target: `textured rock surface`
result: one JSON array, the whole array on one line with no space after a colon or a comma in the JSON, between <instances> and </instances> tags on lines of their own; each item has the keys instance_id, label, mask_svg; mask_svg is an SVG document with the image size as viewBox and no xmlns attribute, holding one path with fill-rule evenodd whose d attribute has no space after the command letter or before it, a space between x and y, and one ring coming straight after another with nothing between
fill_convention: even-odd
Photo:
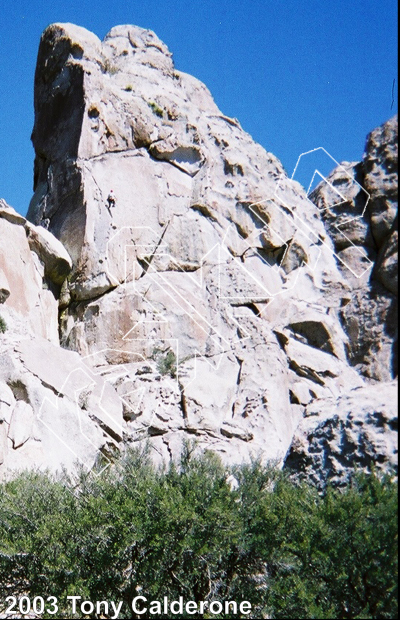
<instances>
[{"instance_id":1,"label":"textured rock surface","mask_svg":"<svg viewBox=\"0 0 400 620\"><path fill-rule=\"evenodd\" d=\"M120 442L122 435L122 409L120 401L110 385L92 372L76 353L64 350L39 336L32 338L17 338L2 334L0 360L0 462L3 466L3 473L28 467L47 467L58 471L63 465L70 471L79 463L90 469L97 460L100 452L104 453L107 462L107 454Z\"/></svg>"},{"instance_id":2,"label":"textured rock surface","mask_svg":"<svg viewBox=\"0 0 400 620\"><path fill-rule=\"evenodd\" d=\"M379 383L354 389L344 394L338 399L316 400L306 407L305 417L296 433L294 440L286 460L286 466L319 485L329 477L334 484L342 484L346 482L350 471L356 466L360 469L388 467L393 471L397 468L398 448L398 418L397 383Z\"/></svg>"},{"instance_id":3,"label":"textured rock surface","mask_svg":"<svg viewBox=\"0 0 400 620\"><path fill-rule=\"evenodd\" d=\"M349 339L347 347L349 360L364 376L377 380L388 381L398 374L397 362L398 218L398 126L397 115L368 135L363 161L356 164L343 164L334 170L327 179L316 188L310 197L320 210L334 243L342 272L352 288L351 300L341 309L341 320ZM338 204L338 190L344 200Z\"/></svg>"},{"instance_id":4,"label":"textured rock surface","mask_svg":"<svg viewBox=\"0 0 400 620\"><path fill-rule=\"evenodd\" d=\"M8 331L41 336L58 344L59 340L58 329L58 307L57 294L52 283L45 274L46 266L39 258L36 252L31 250L25 227L32 227L27 221L2 201L0 205L0 297L3 303L1 313L8 326ZM59 243L56 238L53 243Z\"/></svg>"},{"instance_id":5,"label":"textured rock surface","mask_svg":"<svg viewBox=\"0 0 400 620\"><path fill-rule=\"evenodd\" d=\"M58 298L61 284L72 267L68 254L59 241L46 229L32 225L1 200L0 207L0 276L1 316L6 325L6 331L0 334L0 466L0 475L8 471L34 466L49 467L54 470L64 465L70 470L79 461L87 467L92 467L101 451L106 452L118 443L122 436L122 406L113 389L89 369L77 354L63 349L59 346L58 325Z\"/></svg>"},{"instance_id":6,"label":"textured rock surface","mask_svg":"<svg viewBox=\"0 0 400 620\"><path fill-rule=\"evenodd\" d=\"M95 452L123 439L127 443L149 441L156 459L176 458L185 439L196 438L200 448L212 448L230 463L256 456L283 461L296 431L305 455L313 443L304 425L315 403L321 409L321 422L330 406L334 415L345 416L357 390L368 392L363 375L388 380L393 377L385 340L376 377L355 360L354 348L364 346L363 333L359 328L359 346L345 314L358 290L362 300L367 276L357 277L364 261L375 260L375 269L391 280L393 260L391 187L378 183L383 158L392 157L392 150L382 146L392 132L380 130L370 141L368 168L376 206L368 218L362 215L339 243L334 233L336 216L317 203L329 199L320 191L314 205L299 184L288 178L277 158L255 143L236 121L221 114L206 87L194 78L176 70L170 52L154 33L132 26L114 27L102 42L90 32L70 24L54 24L42 35L35 78L35 192L27 215L33 225L4 219L7 225L28 233L27 250L42 266L40 285L50 280L59 304L59 331L63 350L40 339L9 342L1 376L9 387L22 375L30 382L22 399L27 405L18 405L21 393L12 391L13 403L4 402L3 424L12 468L24 448L28 465L41 436L41 451L35 462L52 463L54 451L36 429L41 415L34 389L51 391L58 404L58 432L81 419L89 426L84 436L93 437L90 449L76 439L76 425L69 432L80 455L93 462ZM392 462L392 416L387 413L385 455L381 463ZM4 289L5 307L12 302L14 275L5 271ZM69 269L68 258L50 242L51 233L61 241L72 261L72 272L62 281ZM81 365L93 383L68 382ZM381 433L381 418L370 415L368 434ZM349 198L362 209L360 190L351 186ZM331 475L333 470L316 465L317 477ZM360 260L357 252L360 247L376 252ZM40 350L48 352L49 367L40 362ZM343 263L354 266L352 279L343 270ZM383 250L377 259L375 233ZM339 214L346 226L347 206ZM18 429L17 420L24 420L24 431ZM355 439L354 455L362 449ZM379 287L387 287L380 276Z\"/></svg>"},{"instance_id":7,"label":"textured rock surface","mask_svg":"<svg viewBox=\"0 0 400 620\"><path fill-rule=\"evenodd\" d=\"M397 359L398 329L397 325L398 213L397 176L398 157L397 152L398 131L396 116L368 136L363 160L359 163L342 163L309 196L320 210L334 244L339 266L351 289L351 297L338 313L347 336L346 349L349 362L361 375L376 383L344 392L338 399L322 401L318 399L307 405L305 415L296 431L286 462L287 466L307 477L320 481L330 476L337 483L345 481L352 464L368 468L373 462L379 467L397 467L397 384L388 382L398 374Z\"/></svg>"}]
</instances>

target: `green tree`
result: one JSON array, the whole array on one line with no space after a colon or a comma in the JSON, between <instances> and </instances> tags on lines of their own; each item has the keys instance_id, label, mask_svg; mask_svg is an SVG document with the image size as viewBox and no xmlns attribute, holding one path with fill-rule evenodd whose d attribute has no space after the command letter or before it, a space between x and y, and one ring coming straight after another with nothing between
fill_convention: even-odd
<instances>
[{"instance_id":1,"label":"green tree","mask_svg":"<svg viewBox=\"0 0 400 620\"><path fill-rule=\"evenodd\" d=\"M181 594L185 600L249 600L252 606L251 618L397 618L397 484L388 476L356 474L350 484L342 489L329 488L323 496L309 484L298 484L274 467L255 463L227 469L213 453L195 456L191 447L187 445L180 462L158 470L151 463L147 452L130 451L99 477L82 471L76 479L52 477L38 472L24 473L0 485L0 600L9 595L56 596L60 603L59 617L70 617L70 607L64 604L68 595L79 595L88 600L121 600L125 603L120 618L134 618L130 608L131 599L140 592L150 600L177 599ZM205 613L202 617L218 617Z\"/></svg>"}]
</instances>

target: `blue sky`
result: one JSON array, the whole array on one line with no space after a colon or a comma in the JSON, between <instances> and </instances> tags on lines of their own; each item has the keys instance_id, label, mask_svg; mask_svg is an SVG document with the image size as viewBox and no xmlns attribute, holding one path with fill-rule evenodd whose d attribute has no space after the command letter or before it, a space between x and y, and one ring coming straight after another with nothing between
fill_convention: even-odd
<instances>
[{"instance_id":1,"label":"blue sky","mask_svg":"<svg viewBox=\"0 0 400 620\"><path fill-rule=\"evenodd\" d=\"M41 32L52 22L72 22L92 30L101 38L116 24L131 23L154 30L173 52L176 67L195 76L205 82L223 113L237 118L254 139L280 158L288 173L292 173L300 153L322 146L338 160L359 160L362 155L366 134L397 112L397 94L392 107L392 84L395 77L397 90L397 3L393 0L338 0L327 2L319 0L274 0L195 0L190 3L182 0L121 0L89 2L85 0L42 0L36 4L26 0L3 3L0 21L0 139L0 195L19 211L25 214L32 194L33 150L29 140L33 125L33 83L36 58Z\"/></svg>"}]
</instances>

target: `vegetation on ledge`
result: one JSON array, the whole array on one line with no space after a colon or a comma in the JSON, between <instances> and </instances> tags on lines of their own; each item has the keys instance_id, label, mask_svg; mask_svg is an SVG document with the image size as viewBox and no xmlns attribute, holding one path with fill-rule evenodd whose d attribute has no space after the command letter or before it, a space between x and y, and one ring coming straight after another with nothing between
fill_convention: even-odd
<instances>
[{"instance_id":1,"label":"vegetation on ledge","mask_svg":"<svg viewBox=\"0 0 400 620\"><path fill-rule=\"evenodd\" d=\"M5 321L0 315L0 333L5 333L7 329L7 326Z\"/></svg>"}]
</instances>

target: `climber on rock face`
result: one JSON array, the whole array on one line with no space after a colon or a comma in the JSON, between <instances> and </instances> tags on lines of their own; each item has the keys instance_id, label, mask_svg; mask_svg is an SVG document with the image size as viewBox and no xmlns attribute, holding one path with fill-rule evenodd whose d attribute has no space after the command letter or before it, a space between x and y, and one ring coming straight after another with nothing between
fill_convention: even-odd
<instances>
[{"instance_id":1,"label":"climber on rock face","mask_svg":"<svg viewBox=\"0 0 400 620\"><path fill-rule=\"evenodd\" d=\"M111 216L111 208L116 206L115 205L116 201L115 200L115 196L113 190L111 190L108 196L107 201L107 207L110 213Z\"/></svg>"}]
</instances>

